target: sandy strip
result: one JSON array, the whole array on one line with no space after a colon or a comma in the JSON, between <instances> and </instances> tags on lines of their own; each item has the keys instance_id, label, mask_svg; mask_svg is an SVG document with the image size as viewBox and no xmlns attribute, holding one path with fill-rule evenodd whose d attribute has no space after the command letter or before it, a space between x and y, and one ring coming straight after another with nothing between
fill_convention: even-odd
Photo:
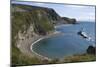
<instances>
[{"instance_id":1,"label":"sandy strip","mask_svg":"<svg viewBox=\"0 0 100 67\"><path fill-rule=\"evenodd\" d=\"M52 60L50 58L46 57L43 56L34 51L33 51L32 47L34 47L34 43L35 44L40 41L46 38L44 37L42 37L40 38L34 42L32 44L30 47L31 51L36 55L41 58L49 60Z\"/></svg>"},{"instance_id":2,"label":"sandy strip","mask_svg":"<svg viewBox=\"0 0 100 67\"><path fill-rule=\"evenodd\" d=\"M51 60L52 59L45 56L43 56L39 54L34 51L33 51L32 47L34 47L34 43L35 44L40 41L46 38L48 38L55 35L59 34L61 32L55 31L54 33L44 36L43 36L34 42L32 44L30 47L31 51L34 53L36 54L34 55L38 55L37 56L42 58L43 59Z\"/></svg>"},{"instance_id":3,"label":"sandy strip","mask_svg":"<svg viewBox=\"0 0 100 67\"><path fill-rule=\"evenodd\" d=\"M30 57L37 57L41 59L46 59L50 60L50 58L46 57L43 56L39 54L32 50L33 45L38 42L45 38L52 37L50 36L56 35L60 32L56 31L52 33L45 36L36 36L30 37L24 40L20 40L18 44L17 45L17 46L23 54L24 54Z\"/></svg>"}]
</instances>

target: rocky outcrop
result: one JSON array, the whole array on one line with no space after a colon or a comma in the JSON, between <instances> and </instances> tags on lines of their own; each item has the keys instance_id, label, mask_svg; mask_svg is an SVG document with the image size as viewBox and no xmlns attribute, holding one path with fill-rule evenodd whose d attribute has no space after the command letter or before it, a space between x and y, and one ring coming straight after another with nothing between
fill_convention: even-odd
<instances>
[{"instance_id":1,"label":"rocky outcrop","mask_svg":"<svg viewBox=\"0 0 100 67\"><path fill-rule=\"evenodd\" d=\"M94 54L95 56L96 52L96 47L90 46L87 48L87 53L90 54Z\"/></svg>"}]
</instances>

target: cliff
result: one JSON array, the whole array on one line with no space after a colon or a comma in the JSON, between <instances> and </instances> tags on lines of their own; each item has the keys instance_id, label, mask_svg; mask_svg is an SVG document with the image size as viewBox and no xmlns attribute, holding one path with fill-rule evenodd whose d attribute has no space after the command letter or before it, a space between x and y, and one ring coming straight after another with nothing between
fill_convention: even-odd
<instances>
[{"instance_id":1,"label":"cliff","mask_svg":"<svg viewBox=\"0 0 100 67\"><path fill-rule=\"evenodd\" d=\"M21 61L22 65L23 63L27 63L29 60L28 61L22 58L24 54L30 55L32 53L29 53L30 48L29 44L31 45L33 41L37 39L41 36L47 35L51 33L55 30L54 27L54 25L59 24L66 23L66 21L66 20L61 18L53 9L49 8L40 7L36 6L23 5L19 4L11 4L11 22L12 26L11 24L12 30L11 29L12 34L11 32L12 36L11 35L12 39L11 37L12 41L12 63L15 64L20 64ZM26 59L30 59L26 56L25 57ZM67 21L68 24L70 22L68 21ZM16 60L21 60L19 61L19 62ZM31 60L34 61L34 60L35 59ZM20 56L20 59L19 58Z\"/></svg>"},{"instance_id":2,"label":"cliff","mask_svg":"<svg viewBox=\"0 0 100 67\"><path fill-rule=\"evenodd\" d=\"M49 33L49 32L54 30L54 26L55 24L70 23L74 24L76 21L75 19L71 19L66 17L67 18L63 17L60 17L53 9L49 8L40 7L34 6L25 5L17 4L12 4L11 10L12 14L11 13L12 26L13 30L12 28L12 35L14 35L14 36L18 34L19 31L23 32L21 33L26 33L26 30L31 26L29 25L33 26L31 27L33 32L35 32L37 34L41 35L45 35Z\"/></svg>"},{"instance_id":3,"label":"cliff","mask_svg":"<svg viewBox=\"0 0 100 67\"><path fill-rule=\"evenodd\" d=\"M12 39L11 37L12 41L12 63L15 64L25 63L23 62L27 63L29 60L28 61L24 59L19 58L21 55L23 58L23 52L26 55L30 56L32 53L30 51L30 46L32 43L34 41L40 37L51 33L54 31L54 24L60 17L53 9L49 8L40 7L34 6L25 5L17 4L12 4L11 7L11 22L12 26L11 24L12 30L11 29L12 34L11 32L12 36L11 35ZM28 59L30 59L26 56L24 56ZM16 60L20 60L19 62ZM33 60L34 62L34 59Z\"/></svg>"}]
</instances>

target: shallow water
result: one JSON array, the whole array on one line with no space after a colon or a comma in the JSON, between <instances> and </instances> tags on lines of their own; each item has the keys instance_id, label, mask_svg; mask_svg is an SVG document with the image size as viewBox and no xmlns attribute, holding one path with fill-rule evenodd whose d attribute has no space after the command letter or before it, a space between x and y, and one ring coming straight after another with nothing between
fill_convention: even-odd
<instances>
[{"instance_id":1,"label":"shallow water","mask_svg":"<svg viewBox=\"0 0 100 67\"><path fill-rule=\"evenodd\" d=\"M69 24L63 25L56 27L56 30L62 32L60 33L64 33L63 34L55 36L45 39L44 39L40 41L34 45L33 50L37 52L37 53L42 55L45 56L49 57L50 58L61 58L67 56L73 55L76 54L80 54L85 53L87 48L88 48L89 45L91 45L95 46L95 23L93 22L81 22L78 24L73 24L75 25ZM91 39L89 40L85 39L76 33L79 32L81 30L83 30Z\"/></svg>"}]
</instances>

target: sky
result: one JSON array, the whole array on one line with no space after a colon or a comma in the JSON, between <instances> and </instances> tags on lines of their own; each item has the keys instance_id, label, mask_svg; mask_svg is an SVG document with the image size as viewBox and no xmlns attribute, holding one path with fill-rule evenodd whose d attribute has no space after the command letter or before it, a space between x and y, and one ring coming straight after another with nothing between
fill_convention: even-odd
<instances>
[{"instance_id":1,"label":"sky","mask_svg":"<svg viewBox=\"0 0 100 67\"><path fill-rule=\"evenodd\" d=\"M78 21L95 21L95 6L91 6L87 5L89 6L83 5L76 5L66 4L62 4L48 3L42 3L36 2L32 2L26 1L28 2L24 1L12 1L12 3L25 4L29 5L38 6L52 8L62 17L65 17L74 18Z\"/></svg>"}]
</instances>

